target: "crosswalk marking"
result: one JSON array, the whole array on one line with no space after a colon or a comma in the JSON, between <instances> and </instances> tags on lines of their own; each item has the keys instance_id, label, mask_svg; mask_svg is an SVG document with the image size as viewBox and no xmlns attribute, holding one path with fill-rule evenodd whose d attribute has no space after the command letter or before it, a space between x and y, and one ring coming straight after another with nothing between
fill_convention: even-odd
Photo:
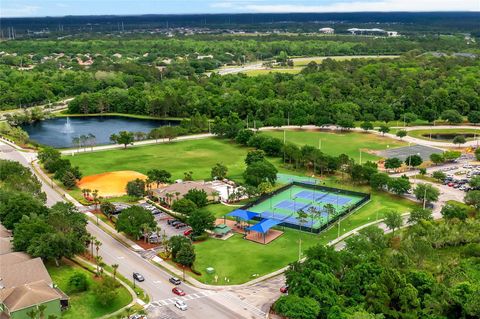
<instances>
[{"instance_id":1,"label":"crosswalk marking","mask_svg":"<svg viewBox=\"0 0 480 319\"><path fill-rule=\"evenodd\" d=\"M156 306L159 307L166 306L174 304L177 300L181 300L185 301L199 299L207 297L218 293L215 291L206 290L208 291L203 291L198 293L190 294L184 296L172 298L168 298L160 300L153 301L148 305L152 306Z\"/></svg>"},{"instance_id":2,"label":"crosswalk marking","mask_svg":"<svg viewBox=\"0 0 480 319\"><path fill-rule=\"evenodd\" d=\"M240 304L240 305L248 310L255 315L264 318L266 315L266 313L260 309L253 305L239 298L235 295L230 292L225 292L224 294L218 295L220 298L227 299L230 301L234 301L236 304Z\"/></svg>"}]
</instances>

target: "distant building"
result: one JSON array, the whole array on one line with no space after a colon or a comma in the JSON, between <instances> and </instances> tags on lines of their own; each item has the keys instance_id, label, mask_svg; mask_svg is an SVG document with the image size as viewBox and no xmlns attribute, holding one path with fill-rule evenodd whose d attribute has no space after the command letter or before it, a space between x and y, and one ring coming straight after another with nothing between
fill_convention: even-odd
<instances>
[{"instance_id":1,"label":"distant building","mask_svg":"<svg viewBox=\"0 0 480 319\"><path fill-rule=\"evenodd\" d=\"M335 30L332 28L327 27L319 29L319 32L325 34L334 34Z\"/></svg>"},{"instance_id":2,"label":"distant building","mask_svg":"<svg viewBox=\"0 0 480 319\"><path fill-rule=\"evenodd\" d=\"M380 35L392 37L398 37L399 33L396 31L386 31L382 29L376 28L367 29L363 28L351 28L346 31L350 32L353 35Z\"/></svg>"}]
</instances>

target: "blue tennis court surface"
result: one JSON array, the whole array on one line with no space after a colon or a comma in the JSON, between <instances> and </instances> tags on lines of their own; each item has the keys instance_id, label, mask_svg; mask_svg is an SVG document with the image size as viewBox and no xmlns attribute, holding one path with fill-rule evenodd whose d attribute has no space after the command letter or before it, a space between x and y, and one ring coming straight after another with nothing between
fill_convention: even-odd
<instances>
[{"instance_id":1,"label":"blue tennis court surface","mask_svg":"<svg viewBox=\"0 0 480 319\"><path fill-rule=\"evenodd\" d=\"M287 216L269 211L266 211L260 214L262 218L280 220L284 223L288 223L296 225L300 224L298 219L294 216ZM313 221L309 220L302 224L303 227L312 227L315 223L317 221Z\"/></svg>"},{"instance_id":2,"label":"blue tennis court surface","mask_svg":"<svg viewBox=\"0 0 480 319\"><path fill-rule=\"evenodd\" d=\"M325 196L329 194L320 191L316 192L318 191L313 192L313 191L304 190L296 194L295 197L305 199L317 201L319 201Z\"/></svg>"},{"instance_id":3,"label":"blue tennis court surface","mask_svg":"<svg viewBox=\"0 0 480 319\"><path fill-rule=\"evenodd\" d=\"M315 189L309 186L295 184L283 190L248 207L248 210L259 214L263 218L269 218L282 221L285 225L305 226L308 228L312 227L317 229L334 220L339 216L355 208L358 203L363 200L362 193L355 194L333 188L323 187L319 187ZM300 224L298 217L300 209L307 214L307 221ZM328 203L332 205L334 210L328 213L325 207Z\"/></svg>"}]
</instances>

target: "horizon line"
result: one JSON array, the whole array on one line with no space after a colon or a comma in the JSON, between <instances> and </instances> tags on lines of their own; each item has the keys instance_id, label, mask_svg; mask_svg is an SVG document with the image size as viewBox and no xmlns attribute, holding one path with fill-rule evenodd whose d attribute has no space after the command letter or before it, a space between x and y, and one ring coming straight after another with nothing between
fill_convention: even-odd
<instances>
[{"instance_id":1,"label":"horizon line","mask_svg":"<svg viewBox=\"0 0 480 319\"><path fill-rule=\"evenodd\" d=\"M164 14L160 13L126 14L100 14L78 15L72 14L66 15L28 16L0 16L0 19L20 19L53 18L83 17L130 17L153 16L182 16L223 15L268 15L272 14L276 15L289 14L346 14L383 13L480 13L480 10L440 10L438 11L350 11L328 12L256 12L216 13L168 13Z\"/></svg>"}]
</instances>

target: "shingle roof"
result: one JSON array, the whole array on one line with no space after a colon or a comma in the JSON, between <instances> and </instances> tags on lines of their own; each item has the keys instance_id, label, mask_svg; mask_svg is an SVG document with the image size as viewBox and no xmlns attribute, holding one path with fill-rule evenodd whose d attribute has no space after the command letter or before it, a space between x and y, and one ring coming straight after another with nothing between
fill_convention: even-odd
<instances>
[{"instance_id":1,"label":"shingle roof","mask_svg":"<svg viewBox=\"0 0 480 319\"><path fill-rule=\"evenodd\" d=\"M179 198L181 198L186 194L187 194L189 190L193 189L204 190L207 194L207 196L210 196L212 192L216 192L213 188L200 182L192 181L183 181L185 182L175 183L162 188L154 189L152 191L153 194L158 197L164 197L168 193L175 194L176 192L180 193Z\"/></svg>"},{"instance_id":2,"label":"shingle roof","mask_svg":"<svg viewBox=\"0 0 480 319\"><path fill-rule=\"evenodd\" d=\"M52 280L45 267L41 259L42 258L36 258L14 263L8 267L3 267L3 257L2 259L2 264L0 268L0 279L1 277L0 285L6 288L18 287L19 286L42 280L48 284L52 284Z\"/></svg>"},{"instance_id":3,"label":"shingle roof","mask_svg":"<svg viewBox=\"0 0 480 319\"><path fill-rule=\"evenodd\" d=\"M16 311L46 302L59 299L62 297L57 291L49 286L49 284L42 280L34 282L17 287L5 289L0 291L0 300L3 300L3 304L8 308L10 312Z\"/></svg>"}]
</instances>

